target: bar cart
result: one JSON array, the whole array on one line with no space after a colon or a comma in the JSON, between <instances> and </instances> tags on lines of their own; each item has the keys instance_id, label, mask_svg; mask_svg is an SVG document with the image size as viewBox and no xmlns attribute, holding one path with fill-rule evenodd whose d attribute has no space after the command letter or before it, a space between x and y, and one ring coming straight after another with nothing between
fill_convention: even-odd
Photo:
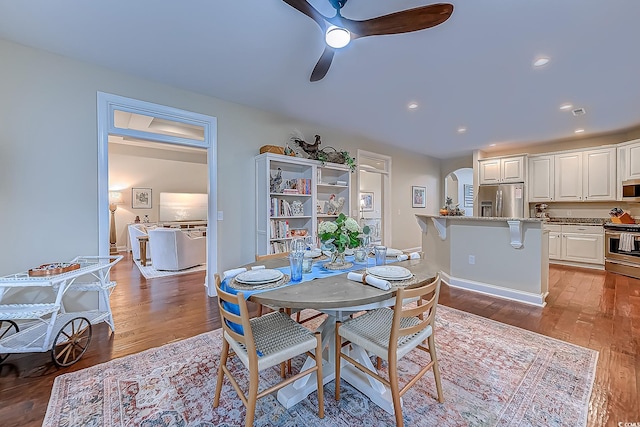
<instances>
[{"instance_id":1,"label":"bar cart","mask_svg":"<svg viewBox=\"0 0 640 427\"><path fill-rule=\"evenodd\" d=\"M78 361L87 349L91 340L93 325L103 322L108 324L113 333L115 329L109 298L117 282L108 280L110 269L124 257L122 255L101 257L97 256L80 256L67 263L58 263L46 264L28 271L0 277L0 364L12 353L46 352L50 350L53 362L60 367L69 366ZM88 306L77 303L84 295L89 302Z\"/></svg>"}]
</instances>

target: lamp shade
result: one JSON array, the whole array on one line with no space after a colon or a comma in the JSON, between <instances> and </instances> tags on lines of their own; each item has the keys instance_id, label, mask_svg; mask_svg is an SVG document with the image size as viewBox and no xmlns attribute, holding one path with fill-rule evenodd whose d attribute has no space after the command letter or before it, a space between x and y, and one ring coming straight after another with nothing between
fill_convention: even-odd
<instances>
[{"instance_id":1,"label":"lamp shade","mask_svg":"<svg viewBox=\"0 0 640 427\"><path fill-rule=\"evenodd\" d=\"M122 192L118 191L110 191L109 194L109 204L122 204L124 203L123 199L123 195Z\"/></svg>"}]
</instances>

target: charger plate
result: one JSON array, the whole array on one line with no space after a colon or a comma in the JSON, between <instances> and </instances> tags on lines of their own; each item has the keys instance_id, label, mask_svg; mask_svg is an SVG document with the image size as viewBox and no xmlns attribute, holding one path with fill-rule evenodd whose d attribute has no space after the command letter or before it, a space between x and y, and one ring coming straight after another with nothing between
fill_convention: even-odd
<instances>
[{"instance_id":1,"label":"charger plate","mask_svg":"<svg viewBox=\"0 0 640 427\"><path fill-rule=\"evenodd\" d=\"M410 270L403 267L397 266L378 266L370 267L366 269L367 273L379 278L387 280L405 280L411 278L413 275Z\"/></svg>"},{"instance_id":2,"label":"charger plate","mask_svg":"<svg viewBox=\"0 0 640 427\"><path fill-rule=\"evenodd\" d=\"M235 277L230 281L228 286L231 288L242 291L243 290L253 291L260 290L277 288L286 284L290 282L290 276L287 274L283 274L282 278L274 282L270 282L265 284L257 285L253 284L249 285L237 282Z\"/></svg>"}]
</instances>

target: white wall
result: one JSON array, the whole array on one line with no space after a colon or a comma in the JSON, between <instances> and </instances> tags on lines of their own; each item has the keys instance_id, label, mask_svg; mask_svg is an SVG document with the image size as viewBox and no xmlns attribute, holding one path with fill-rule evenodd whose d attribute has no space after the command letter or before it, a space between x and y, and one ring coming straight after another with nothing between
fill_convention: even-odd
<instances>
[{"instance_id":1,"label":"white wall","mask_svg":"<svg viewBox=\"0 0 640 427\"><path fill-rule=\"evenodd\" d=\"M436 213L441 184L439 162L434 158L409 152L368 139L298 121L285 117L175 88L0 40L0 57L2 61L2 77L0 86L0 222L5 225L0 253L0 275L5 275L48 262L68 260L77 255L98 254L97 134L96 93L101 91L196 112L216 117L218 125L218 209L224 211L224 222L218 226L219 268L224 269L254 260L255 251L255 186L254 157L265 144L283 145L293 129L299 129L309 137L317 133L334 147L349 150L354 156L357 147L393 157L392 180L392 214L393 247L405 248L420 246L420 231L413 213ZM411 209L411 185L427 186L427 209ZM357 189L353 188L352 200L357 197Z\"/></svg>"}]
</instances>

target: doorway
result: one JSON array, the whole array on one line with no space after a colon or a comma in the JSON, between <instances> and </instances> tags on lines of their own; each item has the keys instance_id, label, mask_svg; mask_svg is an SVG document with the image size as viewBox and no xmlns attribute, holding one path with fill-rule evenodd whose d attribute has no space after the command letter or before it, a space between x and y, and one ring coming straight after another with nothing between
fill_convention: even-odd
<instances>
[{"instance_id":1,"label":"doorway","mask_svg":"<svg viewBox=\"0 0 640 427\"><path fill-rule=\"evenodd\" d=\"M391 217L390 213L391 187L391 157L362 150L357 150L357 156L358 174L357 178L358 198L358 216L360 224L369 226L371 230L372 242L389 246L392 240L391 235Z\"/></svg>"},{"instance_id":2,"label":"doorway","mask_svg":"<svg viewBox=\"0 0 640 427\"><path fill-rule=\"evenodd\" d=\"M445 197L445 201L450 198L452 202L452 206L457 206L463 211L465 216L473 216L473 200L474 196L473 189L473 168L460 168L448 174L445 178L445 186L444 191Z\"/></svg>"},{"instance_id":3,"label":"doorway","mask_svg":"<svg viewBox=\"0 0 640 427\"><path fill-rule=\"evenodd\" d=\"M109 137L120 137L138 141L142 144L146 142L169 144L176 146L204 149L206 153L208 174L207 241L207 273L205 281L210 296L216 295L214 286L209 286L217 269L217 148L216 144L217 120L213 117L161 105L105 93L97 92L98 126L98 192L99 256L108 256L110 247L109 228ZM134 124L135 121L148 121L157 123L151 128L142 131L140 126Z\"/></svg>"}]
</instances>

